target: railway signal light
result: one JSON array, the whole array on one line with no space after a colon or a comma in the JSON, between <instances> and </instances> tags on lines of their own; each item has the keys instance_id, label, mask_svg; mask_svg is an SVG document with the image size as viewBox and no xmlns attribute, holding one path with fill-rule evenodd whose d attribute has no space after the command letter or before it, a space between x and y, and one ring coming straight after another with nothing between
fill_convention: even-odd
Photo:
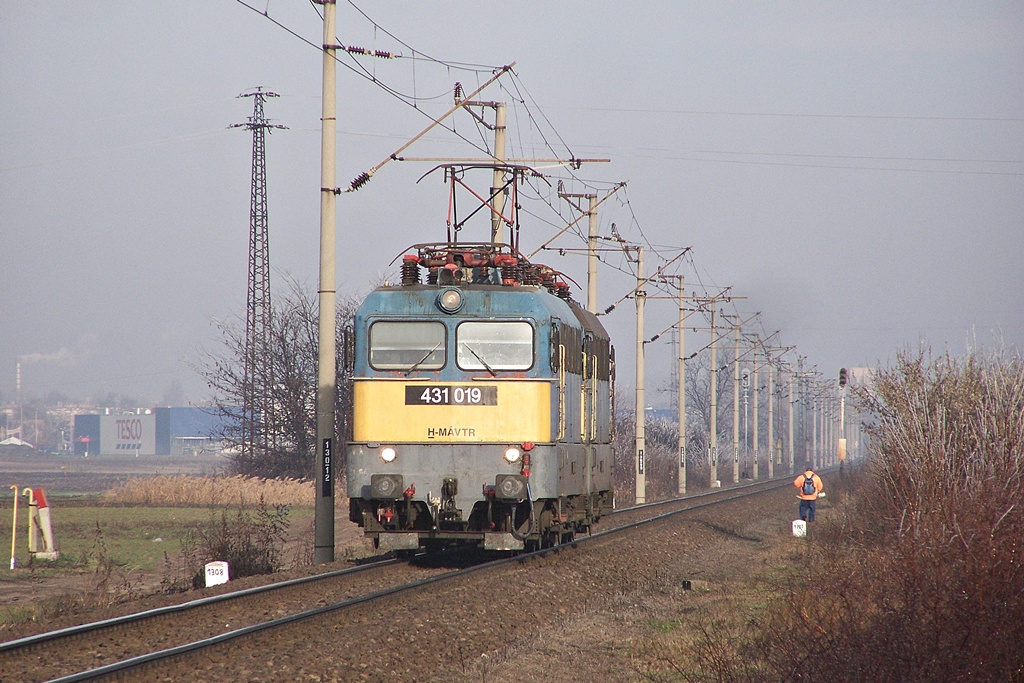
<instances>
[{"instance_id":1,"label":"railway signal light","mask_svg":"<svg viewBox=\"0 0 1024 683\"><path fill-rule=\"evenodd\" d=\"M848 382L848 372L846 368L840 368L839 373L839 377L838 381L840 387L845 387Z\"/></svg>"}]
</instances>

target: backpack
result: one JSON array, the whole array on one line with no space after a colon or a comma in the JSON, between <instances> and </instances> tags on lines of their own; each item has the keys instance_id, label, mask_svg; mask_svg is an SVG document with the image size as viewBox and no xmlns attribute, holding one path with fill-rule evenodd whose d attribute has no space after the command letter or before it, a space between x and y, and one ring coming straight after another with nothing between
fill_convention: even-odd
<instances>
[{"instance_id":1,"label":"backpack","mask_svg":"<svg viewBox=\"0 0 1024 683\"><path fill-rule=\"evenodd\" d=\"M816 489L813 478L813 475L809 476L806 476L802 487L802 495L813 495L816 493Z\"/></svg>"}]
</instances>

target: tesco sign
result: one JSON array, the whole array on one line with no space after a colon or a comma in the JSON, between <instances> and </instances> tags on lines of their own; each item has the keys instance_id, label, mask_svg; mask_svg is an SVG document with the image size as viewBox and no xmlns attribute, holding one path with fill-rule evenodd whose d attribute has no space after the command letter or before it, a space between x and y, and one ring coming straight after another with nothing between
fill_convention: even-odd
<instances>
[{"instance_id":1,"label":"tesco sign","mask_svg":"<svg viewBox=\"0 0 1024 683\"><path fill-rule=\"evenodd\" d=\"M142 423L141 419L116 419L117 440L121 441L142 441Z\"/></svg>"},{"instance_id":2,"label":"tesco sign","mask_svg":"<svg viewBox=\"0 0 1024 683\"><path fill-rule=\"evenodd\" d=\"M150 455L155 454L156 444L156 429L155 416L151 414L123 414L121 415L103 415L100 419L100 454L143 455Z\"/></svg>"}]
</instances>

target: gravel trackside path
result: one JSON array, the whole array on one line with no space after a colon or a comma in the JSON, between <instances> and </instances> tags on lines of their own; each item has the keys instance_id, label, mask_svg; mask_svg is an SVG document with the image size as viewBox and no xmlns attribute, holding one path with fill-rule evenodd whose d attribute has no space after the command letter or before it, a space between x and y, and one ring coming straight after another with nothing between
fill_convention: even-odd
<instances>
[{"instance_id":1,"label":"gravel trackside path","mask_svg":"<svg viewBox=\"0 0 1024 683\"><path fill-rule=\"evenodd\" d=\"M797 509L792 491L781 489L647 524L629 534L603 538L536 558L529 558L325 615L313 622L277 628L240 642L223 644L195 658L181 659L130 676L128 680L251 681L513 681L558 680L641 681L646 646L658 637L657 623L679 620L746 586L775 545L805 543L790 536L790 522ZM707 582L700 590L682 590L683 579Z\"/></svg>"}]
</instances>

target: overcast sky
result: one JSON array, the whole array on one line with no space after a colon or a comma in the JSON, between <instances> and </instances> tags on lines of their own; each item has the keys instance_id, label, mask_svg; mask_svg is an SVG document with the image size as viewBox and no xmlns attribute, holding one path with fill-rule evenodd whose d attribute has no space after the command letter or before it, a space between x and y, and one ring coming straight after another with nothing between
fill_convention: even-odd
<instances>
[{"instance_id":1,"label":"overcast sky","mask_svg":"<svg viewBox=\"0 0 1024 683\"><path fill-rule=\"evenodd\" d=\"M516 62L514 72L479 97L509 102L509 156L608 157L612 163L548 169L523 192L521 248L529 254L577 214L555 194L558 178L570 192L607 193L618 180L630 183L600 208L600 232L647 245L648 273L687 246L693 251L671 268L697 293L730 287L739 298L725 309L742 316L762 313L748 331L777 336L829 377L842 366L874 366L922 343L960 355L969 347L1024 344L1024 2L1001 2L465 2L398 2L358 4L338 3L340 43L395 52L399 60L345 57L338 71L338 180L344 183L381 161L451 106L455 81L470 91L489 77L489 67ZM269 135L266 147L273 285L291 276L315 291L319 249L321 22L316 6L297 0L252 0L268 18L233 0L29 3L0 0L0 400L14 400L16 361L21 358L23 394L97 399L111 392L132 396L143 405L202 401L209 395L191 365L218 342L216 321L244 315L252 142L247 130L228 128L252 115L252 100L236 96L259 85L280 95L266 103L266 116L289 128ZM340 295L360 295L380 278L396 278L392 260L412 243L444 240L449 194L429 162L389 163L359 192L339 196L337 272ZM462 112L449 121L462 137L437 128L405 156L479 156L491 137ZM632 386L633 306L627 300L605 319L619 351L621 387ZM564 271L585 289L586 262L572 250L583 245L571 231L535 259ZM630 289L629 261L609 252L598 279L601 309L621 299ZM667 335L650 347L648 388L663 383L672 357ZM647 337L663 331L676 318L675 302L652 298L647 305ZM688 352L706 344L707 333L687 331ZM467 239L486 240L486 221L467 228ZM466 178L485 192L489 176Z\"/></svg>"}]
</instances>

